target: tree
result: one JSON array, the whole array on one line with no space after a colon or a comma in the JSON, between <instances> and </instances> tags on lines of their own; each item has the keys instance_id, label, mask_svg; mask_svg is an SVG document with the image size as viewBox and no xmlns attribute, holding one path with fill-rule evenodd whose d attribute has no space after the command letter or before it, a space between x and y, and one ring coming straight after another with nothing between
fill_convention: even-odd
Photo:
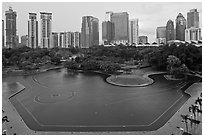
<instances>
[{"instance_id":1,"label":"tree","mask_svg":"<svg viewBox=\"0 0 204 137\"><path fill-rule=\"evenodd\" d=\"M75 61L68 61L64 63L64 67L66 67L68 69L78 69L78 65L79 66Z\"/></svg>"},{"instance_id":2,"label":"tree","mask_svg":"<svg viewBox=\"0 0 204 137\"><path fill-rule=\"evenodd\" d=\"M189 108L189 112L192 112L194 114L194 118L196 121L196 112L198 108L198 106L192 104Z\"/></svg>"},{"instance_id":3,"label":"tree","mask_svg":"<svg viewBox=\"0 0 204 137\"><path fill-rule=\"evenodd\" d=\"M198 97L195 102L195 104L199 104L200 108L201 111L202 109L202 99Z\"/></svg>"},{"instance_id":4,"label":"tree","mask_svg":"<svg viewBox=\"0 0 204 137\"><path fill-rule=\"evenodd\" d=\"M189 120L189 115L181 115L181 116L184 121L186 125L186 130L188 134L188 121L186 120Z\"/></svg>"},{"instance_id":5,"label":"tree","mask_svg":"<svg viewBox=\"0 0 204 137\"><path fill-rule=\"evenodd\" d=\"M169 74L175 76L177 78L183 78L188 71L189 73L188 67L187 69L186 65L181 63L180 59L175 56L171 55L169 55L167 59L167 65L168 63L167 69L169 72Z\"/></svg>"}]
</instances>

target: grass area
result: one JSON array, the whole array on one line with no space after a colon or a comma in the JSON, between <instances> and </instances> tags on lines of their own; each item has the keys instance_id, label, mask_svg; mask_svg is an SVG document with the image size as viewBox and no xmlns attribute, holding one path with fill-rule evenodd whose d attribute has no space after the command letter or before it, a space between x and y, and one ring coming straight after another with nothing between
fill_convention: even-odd
<instances>
[{"instance_id":1,"label":"grass area","mask_svg":"<svg viewBox=\"0 0 204 137\"><path fill-rule=\"evenodd\" d=\"M115 83L119 84L130 85L140 85L145 84L149 82L149 80L141 76L131 75L120 75L122 76L117 76L111 77L111 78L110 80Z\"/></svg>"}]
</instances>

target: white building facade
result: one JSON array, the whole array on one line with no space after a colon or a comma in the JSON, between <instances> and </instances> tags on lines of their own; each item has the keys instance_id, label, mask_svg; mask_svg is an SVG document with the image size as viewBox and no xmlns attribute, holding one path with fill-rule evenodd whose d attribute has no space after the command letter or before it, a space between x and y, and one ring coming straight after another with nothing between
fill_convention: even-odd
<instances>
[{"instance_id":1,"label":"white building facade","mask_svg":"<svg viewBox=\"0 0 204 137\"><path fill-rule=\"evenodd\" d=\"M139 30L138 19L133 19L129 21L129 43L131 44L135 43L133 44L138 44L139 42Z\"/></svg>"},{"instance_id":2,"label":"white building facade","mask_svg":"<svg viewBox=\"0 0 204 137\"><path fill-rule=\"evenodd\" d=\"M52 13L42 12L40 12L41 24L41 47L44 48L52 48L51 40L52 38Z\"/></svg>"},{"instance_id":3,"label":"white building facade","mask_svg":"<svg viewBox=\"0 0 204 137\"><path fill-rule=\"evenodd\" d=\"M37 14L35 13L29 13L28 29L28 47L33 48L37 48L38 46L38 27Z\"/></svg>"}]
</instances>

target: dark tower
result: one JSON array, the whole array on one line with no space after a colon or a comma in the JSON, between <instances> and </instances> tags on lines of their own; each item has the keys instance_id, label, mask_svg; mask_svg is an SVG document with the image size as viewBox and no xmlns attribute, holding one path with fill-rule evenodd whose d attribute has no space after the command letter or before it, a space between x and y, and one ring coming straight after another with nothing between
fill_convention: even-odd
<instances>
[{"instance_id":1,"label":"dark tower","mask_svg":"<svg viewBox=\"0 0 204 137\"><path fill-rule=\"evenodd\" d=\"M14 48L17 46L16 39L17 41L16 30L16 21L17 13L11 9L13 8L11 7L9 7L9 10L5 12L6 20L6 46L9 48Z\"/></svg>"},{"instance_id":2,"label":"dark tower","mask_svg":"<svg viewBox=\"0 0 204 137\"><path fill-rule=\"evenodd\" d=\"M176 40L186 41L185 40L185 34L186 24L186 20L181 13L179 13L176 19Z\"/></svg>"},{"instance_id":3,"label":"dark tower","mask_svg":"<svg viewBox=\"0 0 204 137\"><path fill-rule=\"evenodd\" d=\"M174 40L174 24L172 20L168 20L166 27L166 40L167 42L171 40Z\"/></svg>"}]
</instances>

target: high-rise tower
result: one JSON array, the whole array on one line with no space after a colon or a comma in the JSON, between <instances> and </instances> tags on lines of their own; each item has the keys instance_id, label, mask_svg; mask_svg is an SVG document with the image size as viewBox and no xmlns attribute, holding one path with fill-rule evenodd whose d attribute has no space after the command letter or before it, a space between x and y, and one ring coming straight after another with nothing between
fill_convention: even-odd
<instances>
[{"instance_id":1,"label":"high-rise tower","mask_svg":"<svg viewBox=\"0 0 204 137\"><path fill-rule=\"evenodd\" d=\"M38 46L38 27L37 14L35 13L29 13L28 29L28 47L33 48L37 48Z\"/></svg>"},{"instance_id":2,"label":"high-rise tower","mask_svg":"<svg viewBox=\"0 0 204 137\"><path fill-rule=\"evenodd\" d=\"M114 38L113 42L117 43L118 44L122 43L125 44L128 42L129 38L129 16L127 12L122 12L120 13L112 13L111 16L111 22L115 23L114 24L114 28L115 32L114 33Z\"/></svg>"},{"instance_id":3,"label":"high-rise tower","mask_svg":"<svg viewBox=\"0 0 204 137\"><path fill-rule=\"evenodd\" d=\"M168 20L166 27L166 40L167 42L171 40L174 40L174 24L172 20Z\"/></svg>"},{"instance_id":4,"label":"high-rise tower","mask_svg":"<svg viewBox=\"0 0 204 137\"><path fill-rule=\"evenodd\" d=\"M9 7L9 10L5 12L6 20L6 46L9 48L15 48L17 45L16 38L17 40L16 31L17 31L16 28L16 21L17 13L11 9L13 8L11 7Z\"/></svg>"},{"instance_id":5,"label":"high-rise tower","mask_svg":"<svg viewBox=\"0 0 204 137\"><path fill-rule=\"evenodd\" d=\"M179 13L176 19L176 40L186 41L185 40L185 34L186 24L186 20L182 14L180 13Z\"/></svg>"},{"instance_id":6,"label":"high-rise tower","mask_svg":"<svg viewBox=\"0 0 204 137\"><path fill-rule=\"evenodd\" d=\"M191 9L190 12L187 13L187 29L185 31L185 41L189 41L189 42L193 40L194 41L202 40L201 39L201 28L199 28L199 11L198 13L197 9Z\"/></svg>"},{"instance_id":7,"label":"high-rise tower","mask_svg":"<svg viewBox=\"0 0 204 137\"><path fill-rule=\"evenodd\" d=\"M139 44L139 30L138 19L133 19L129 21L129 43L134 44L132 43L136 44Z\"/></svg>"},{"instance_id":8,"label":"high-rise tower","mask_svg":"<svg viewBox=\"0 0 204 137\"><path fill-rule=\"evenodd\" d=\"M82 19L81 37L81 47L84 48L88 48L94 45L98 45L99 43L99 20L96 18L92 16L83 16Z\"/></svg>"},{"instance_id":9,"label":"high-rise tower","mask_svg":"<svg viewBox=\"0 0 204 137\"><path fill-rule=\"evenodd\" d=\"M52 13L42 12L40 12L41 24L41 47L44 48L52 48L51 40L52 36Z\"/></svg>"},{"instance_id":10,"label":"high-rise tower","mask_svg":"<svg viewBox=\"0 0 204 137\"><path fill-rule=\"evenodd\" d=\"M198 13L197 9L191 9L187 14L187 28L196 27L194 28L199 28L199 11Z\"/></svg>"},{"instance_id":11,"label":"high-rise tower","mask_svg":"<svg viewBox=\"0 0 204 137\"><path fill-rule=\"evenodd\" d=\"M6 48L3 46L5 46L5 42L4 29L4 20L2 20L2 48Z\"/></svg>"},{"instance_id":12,"label":"high-rise tower","mask_svg":"<svg viewBox=\"0 0 204 137\"><path fill-rule=\"evenodd\" d=\"M156 31L156 35L157 43L160 44L164 43L165 45L166 41L166 26L160 26L162 27L157 27Z\"/></svg>"}]
</instances>

